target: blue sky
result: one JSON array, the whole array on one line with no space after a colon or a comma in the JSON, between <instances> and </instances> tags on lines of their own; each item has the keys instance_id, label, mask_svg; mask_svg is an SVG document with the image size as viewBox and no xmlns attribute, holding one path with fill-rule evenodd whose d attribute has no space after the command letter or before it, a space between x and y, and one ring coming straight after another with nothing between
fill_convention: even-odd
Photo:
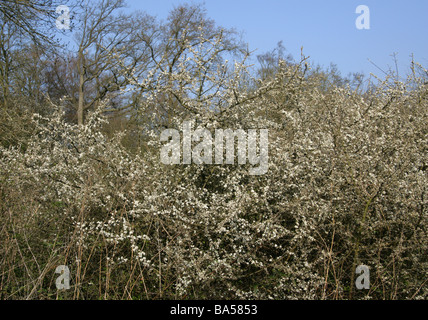
<instances>
[{"instance_id":1,"label":"blue sky","mask_svg":"<svg viewBox=\"0 0 428 320\"><path fill-rule=\"evenodd\" d=\"M172 8L181 3L204 3L209 17L213 19L221 26L234 28L244 33L244 40L249 43L250 50L257 50L255 54L267 52L275 48L277 43L282 40L288 52L297 60L300 56L300 49L303 45L304 54L309 55L312 62L328 67L331 62L336 63L343 76L353 72L373 73L379 76L384 76L368 59L384 70L396 69L392 54L396 52L400 76L404 76L408 73L412 52L416 61L428 68L428 0L366 0L362 1L344 0L209 0L202 1L167 0L127 0L128 7L141 10L164 20ZM358 5L367 5L370 10L370 30L357 30L355 23L359 15L355 12Z\"/></svg>"}]
</instances>

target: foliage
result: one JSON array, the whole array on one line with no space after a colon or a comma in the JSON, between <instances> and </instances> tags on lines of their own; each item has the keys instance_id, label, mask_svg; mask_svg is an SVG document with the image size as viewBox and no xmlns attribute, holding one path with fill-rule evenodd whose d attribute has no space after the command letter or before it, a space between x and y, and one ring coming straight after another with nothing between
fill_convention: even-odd
<instances>
[{"instance_id":1,"label":"foliage","mask_svg":"<svg viewBox=\"0 0 428 320\"><path fill-rule=\"evenodd\" d=\"M23 108L22 114L3 108L3 119L12 119L10 128L19 138L12 139L5 129L0 133L0 299L427 299L427 232L428 88L416 71L402 82L390 76L367 89L341 82L336 73L311 72L303 56L300 62L284 61L282 49L258 58L266 64L254 77L247 60L250 55L210 22L208 30L203 28L204 15L200 8L188 6L173 11L170 28L160 28L140 44L157 54L133 68L106 50L106 60L115 62L115 72L127 87L116 89L136 103L119 121L130 130L115 127L111 116L112 102L110 98L100 99L81 124L71 123L63 108L47 96L39 102L45 113ZM178 128L186 120L194 120L198 126L210 129L269 129L269 170L264 176L250 176L246 165L163 165L160 160L160 133L163 128ZM71 291L60 292L55 288L55 268L66 264L71 270ZM355 290L355 269L361 263L370 267L371 285L369 290ZM180 35L175 28L191 12L197 13L194 21ZM227 61L227 55L237 50L240 61ZM428 72L419 65L417 70L423 75ZM9 122L2 120L2 128Z\"/></svg>"}]
</instances>

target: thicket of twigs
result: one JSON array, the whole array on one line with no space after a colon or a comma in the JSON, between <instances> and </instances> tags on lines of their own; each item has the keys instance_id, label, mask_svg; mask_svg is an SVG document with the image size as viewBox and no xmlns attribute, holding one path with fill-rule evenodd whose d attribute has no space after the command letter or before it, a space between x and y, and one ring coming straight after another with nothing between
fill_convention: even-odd
<instances>
[{"instance_id":1,"label":"thicket of twigs","mask_svg":"<svg viewBox=\"0 0 428 320\"><path fill-rule=\"evenodd\" d=\"M398 81L395 75L363 87L329 83L326 73L309 71L304 58L296 63L280 61L270 76L252 77L246 62L232 64L217 58L223 40L220 34L207 40L201 31L197 47L182 36L182 50L172 69L166 68L169 56L160 54L147 71L139 74L123 65L122 77L127 81L122 94L143 93L138 100L139 107L118 120L112 116L112 100L104 99L88 114L81 126L70 120L59 101L43 100L44 113L36 113L29 109L3 109L1 124L0 172L0 299L424 299L428 298L427 273L427 237L428 89L423 75L427 73L420 65L421 78L414 68L406 81ZM269 170L265 175L251 176L246 165L163 165L160 160L160 125L178 129L184 120L195 120L199 126L211 129L269 129ZM71 290L57 291L55 268L60 265L67 265L71 272ZM370 267L370 290L355 290L356 268L359 264ZM114 57L113 51L105 56Z\"/></svg>"}]
</instances>

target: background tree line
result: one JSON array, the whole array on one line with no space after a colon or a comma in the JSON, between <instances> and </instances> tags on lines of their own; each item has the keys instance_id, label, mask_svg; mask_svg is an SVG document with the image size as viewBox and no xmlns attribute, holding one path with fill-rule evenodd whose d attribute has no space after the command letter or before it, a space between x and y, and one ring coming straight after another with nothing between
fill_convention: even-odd
<instances>
[{"instance_id":1,"label":"background tree line","mask_svg":"<svg viewBox=\"0 0 428 320\"><path fill-rule=\"evenodd\" d=\"M14 114L24 122L26 113L48 114L52 112L51 102L63 108L70 123L83 124L85 115L103 101L107 101L105 110L111 120L111 128L135 127L137 133L142 131L141 125L147 120L147 113L157 113L162 126L167 126L167 117L173 117L174 113L184 107L172 94L164 94L151 110L142 111L141 103L148 91L157 89L152 87L134 89L130 79L141 80L156 67L158 73L166 72L171 74L177 71L178 59L192 54L185 45L186 40L191 43L191 47L204 46L205 54L213 50L216 61L209 68L217 68L226 58L239 59L249 56L248 47L236 31L217 26L207 15L202 5L183 5L172 9L166 21L160 21L144 12L124 13L125 2L121 0L108 0L96 2L72 1L19 1L12 0L0 2L0 21L1 25L0 44L1 49L0 70L2 122L2 142L15 139L8 132L20 135L21 122L11 121L7 119ZM292 64L297 64L290 55L285 56L286 50L281 41L273 51L257 55L258 68L251 70L252 75L262 80L273 79L278 71L280 59ZM362 86L363 76L356 74L352 80L343 77L333 64L330 69L322 70L319 66L308 72L308 76L321 78L320 89L327 90L333 86L350 84L357 86ZM64 38L54 24L59 15L54 11L59 4L71 6L72 30L63 32L73 41L64 44ZM249 78L240 80L248 90L255 90L258 84ZM223 40L218 44L208 43L220 36ZM195 70L202 80L203 74Z\"/></svg>"}]
</instances>

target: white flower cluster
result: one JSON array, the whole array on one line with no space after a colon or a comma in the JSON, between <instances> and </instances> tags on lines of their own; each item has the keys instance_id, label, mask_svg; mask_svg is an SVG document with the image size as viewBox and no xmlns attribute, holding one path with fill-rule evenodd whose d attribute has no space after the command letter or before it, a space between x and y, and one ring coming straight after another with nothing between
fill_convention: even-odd
<instances>
[{"instance_id":1,"label":"white flower cluster","mask_svg":"<svg viewBox=\"0 0 428 320\"><path fill-rule=\"evenodd\" d=\"M274 81L260 84L256 94L241 91L236 95L244 67L235 63L236 71L227 83L222 83L220 74L227 64L218 66L219 74L211 74L208 80L218 85L219 94L197 97L198 83L190 70L204 70L204 66L214 61L212 56L204 57L193 47L191 58L180 61L177 73L168 76L182 85L176 94L189 109L201 126L214 130L218 126L237 128L266 128L270 130L269 153L269 172L262 176L250 176L245 166L213 165L164 166L159 160L158 131L146 129L150 143L137 153L131 153L121 144L122 134L109 139L102 132L103 119L100 110L91 115L83 127L66 124L59 112L50 118L35 116L36 130L26 146L0 149L1 180L7 182L1 197L12 202L12 196L20 198L24 207L39 213L30 217L48 228L39 236L48 242L62 243L54 252L73 269L75 259L80 260L76 278L86 296L93 294L91 287L97 287L109 297L125 293L145 298L292 299L364 297L365 293L350 289L357 264L363 263L373 268L369 297L427 298L426 280L427 264L427 190L428 136L427 89L406 90L407 86L383 82L372 92L363 94L342 87L325 91L317 89L318 78L305 78L299 65L285 66ZM184 119L178 113L172 119L172 125L181 123ZM20 206L10 204L10 212L18 211ZM215 108L204 113L203 108L208 105ZM165 92L176 90L167 86Z\"/></svg>"}]
</instances>

